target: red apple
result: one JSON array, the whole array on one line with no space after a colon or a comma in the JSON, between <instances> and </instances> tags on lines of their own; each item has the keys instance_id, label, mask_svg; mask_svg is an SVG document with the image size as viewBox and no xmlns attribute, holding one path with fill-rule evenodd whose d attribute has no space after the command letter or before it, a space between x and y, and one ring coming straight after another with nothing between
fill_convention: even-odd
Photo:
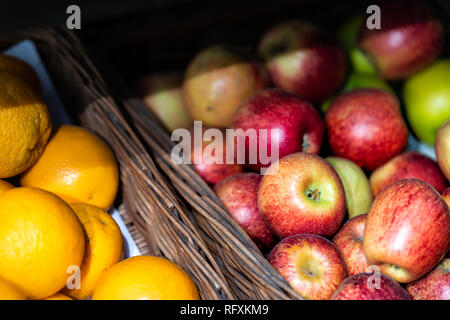
<instances>
[{"instance_id":1,"label":"red apple","mask_svg":"<svg viewBox=\"0 0 450 320\"><path fill-rule=\"evenodd\" d=\"M399 153L406 147L408 138L408 131L400 112L398 100L392 93L378 89L358 89L341 95L333 101L325 116L325 121L328 132L329 142L332 150L335 155L346 158L369 170L373 170L380 166Z\"/></svg>"},{"instance_id":2,"label":"red apple","mask_svg":"<svg viewBox=\"0 0 450 320\"><path fill-rule=\"evenodd\" d=\"M363 273L359 273L349 277L342 282L340 286L332 296L331 300L410 300L408 293L396 282L390 278L382 274ZM378 279L374 279L374 277L378 277Z\"/></svg>"},{"instance_id":3,"label":"red apple","mask_svg":"<svg viewBox=\"0 0 450 320\"><path fill-rule=\"evenodd\" d=\"M435 150L438 163L442 171L448 180L450 181L450 118L440 127L436 135L435 144Z\"/></svg>"},{"instance_id":4,"label":"red apple","mask_svg":"<svg viewBox=\"0 0 450 320\"><path fill-rule=\"evenodd\" d=\"M349 275L365 272L368 270L369 265L363 251L363 238L364 228L367 216L367 214L363 214L355 217L347 221L338 232L333 239L333 242L340 251L346 263Z\"/></svg>"},{"instance_id":5,"label":"red apple","mask_svg":"<svg viewBox=\"0 0 450 320\"><path fill-rule=\"evenodd\" d=\"M259 54L265 58L268 69L275 86L298 94L310 100L314 103L321 103L333 95L340 87L345 79L347 63L344 51L328 34L315 26L303 21L290 21L279 24L268 31L262 39L259 46Z\"/></svg>"},{"instance_id":6,"label":"red apple","mask_svg":"<svg viewBox=\"0 0 450 320\"><path fill-rule=\"evenodd\" d=\"M424 155L414 151L409 151L396 156L380 167L373 172L370 177L370 183L373 195L376 197L384 187L395 181L408 178L414 178L422 180L428 183L441 193L447 185L446 179L443 175L436 162L430 158Z\"/></svg>"},{"instance_id":7,"label":"red apple","mask_svg":"<svg viewBox=\"0 0 450 320\"><path fill-rule=\"evenodd\" d=\"M261 179L261 175L254 173L237 173L223 180L214 187L215 192L235 221L241 226L260 248L271 248L275 242L275 237L260 213L257 206L257 194Z\"/></svg>"},{"instance_id":8,"label":"red apple","mask_svg":"<svg viewBox=\"0 0 450 320\"><path fill-rule=\"evenodd\" d=\"M368 29L365 23L361 26L359 41L359 46L368 56L380 73L383 78L390 80L396 80L405 78L417 72L432 63L438 56L443 46L444 38L444 32L442 24L422 2L407 0L391 0L380 3L381 15L381 29Z\"/></svg>"},{"instance_id":9,"label":"red apple","mask_svg":"<svg viewBox=\"0 0 450 320\"><path fill-rule=\"evenodd\" d=\"M227 142L225 138L223 138L223 142L218 148L214 149L214 153L205 152L205 148L215 140L209 141L205 141L203 138L203 134L207 129L202 127L202 144L197 146L194 142L195 137L193 129L191 131L192 143L193 149L191 153L191 162L194 168L201 178L211 186L213 186L222 180L234 174L242 172L243 167L235 162L231 163L227 163ZM215 158L221 159L221 163L218 163ZM226 136L223 130L221 130L223 137ZM195 159L201 159L196 163Z\"/></svg>"},{"instance_id":10,"label":"red apple","mask_svg":"<svg viewBox=\"0 0 450 320\"><path fill-rule=\"evenodd\" d=\"M345 196L342 183L333 167L326 161L319 156L305 153L294 153L283 158L269 167L261 182L258 193L258 207L274 232L281 238L300 233L307 233L328 236L334 235L342 223L345 216Z\"/></svg>"},{"instance_id":11,"label":"red apple","mask_svg":"<svg viewBox=\"0 0 450 320\"><path fill-rule=\"evenodd\" d=\"M413 300L450 300L450 258L445 258L437 267L423 278L407 285L406 289L409 294Z\"/></svg>"},{"instance_id":12,"label":"red apple","mask_svg":"<svg viewBox=\"0 0 450 320\"><path fill-rule=\"evenodd\" d=\"M298 234L286 238L274 247L269 256L268 260L281 274L296 292L297 292L305 298L315 300L324 300L329 299L347 275L345 263L340 253L334 244L326 239L316 235L306 234Z\"/></svg>"},{"instance_id":13,"label":"red apple","mask_svg":"<svg viewBox=\"0 0 450 320\"><path fill-rule=\"evenodd\" d=\"M448 206L436 190L427 183L417 179L405 179L394 182L385 188L375 200L369 212L364 232L363 250L370 264L377 265L382 272L390 276L398 282L407 283L417 280L431 270L447 252L450 242L450 214Z\"/></svg>"},{"instance_id":14,"label":"red apple","mask_svg":"<svg viewBox=\"0 0 450 320\"><path fill-rule=\"evenodd\" d=\"M215 46L202 50L188 66L182 88L187 109L191 117L195 120L203 121L204 125L214 127L229 127L231 121L234 113L241 101L256 92L269 86L270 82L269 75L263 64L257 61L240 49L223 46Z\"/></svg>"},{"instance_id":15,"label":"red apple","mask_svg":"<svg viewBox=\"0 0 450 320\"><path fill-rule=\"evenodd\" d=\"M450 207L450 187L446 188L442 193L442 196L444 200L445 200L449 207Z\"/></svg>"},{"instance_id":16,"label":"red apple","mask_svg":"<svg viewBox=\"0 0 450 320\"><path fill-rule=\"evenodd\" d=\"M324 123L319 114L309 102L299 96L280 89L270 89L259 92L243 102L238 109L233 119L232 125L234 129L243 129L238 132L238 138L245 138L245 148L246 158L250 160L249 155L253 154L257 155L257 159L256 163L248 163L252 161L247 160L248 166L255 171L261 168L268 167L270 163L262 161L260 154L262 148L266 148L266 154L271 155L272 141L278 146L279 158L292 153L301 151L309 153L318 153L321 147L324 131ZM248 135L247 139L244 134L252 129L256 131L255 135ZM279 129L279 134L274 139L271 135L274 129ZM261 129L267 129L268 135L261 135Z\"/></svg>"}]
</instances>

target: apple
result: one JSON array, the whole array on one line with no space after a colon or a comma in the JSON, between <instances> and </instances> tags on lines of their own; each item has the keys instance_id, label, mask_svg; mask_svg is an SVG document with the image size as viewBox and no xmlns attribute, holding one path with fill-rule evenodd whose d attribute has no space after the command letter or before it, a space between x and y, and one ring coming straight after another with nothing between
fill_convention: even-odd
<instances>
[{"instance_id":1,"label":"apple","mask_svg":"<svg viewBox=\"0 0 450 320\"><path fill-rule=\"evenodd\" d=\"M378 266L382 273L389 275L398 282L408 283L419 279L433 268L447 252L450 242L450 215L449 208L438 192L427 183L417 179L404 179L393 182L389 185L376 197L368 215L364 232L363 249L369 263Z\"/></svg>"},{"instance_id":2,"label":"apple","mask_svg":"<svg viewBox=\"0 0 450 320\"><path fill-rule=\"evenodd\" d=\"M358 73L353 73L348 76L346 83L341 91L341 93L363 88L377 88L385 90L394 94L393 89L383 80L377 76L373 75ZM332 102L336 97L330 98L321 105L321 109L324 114L327 111Z\"/></svg>"},{"instance_id":3,"label":"apple","mask_svg":"<svg viewBox=\"0 0 450 320\"><path fill-rule=\"evenodd\" d=\"M362 273L358 273L347 278L343 281L330 300L411 300L411 299L405 289L392 279L382 274Z\"/></svg>"},{"instance_id":4,"label":"apple","mask_svg":"<svg viewBox=\"0 0 450 320\"><path fill-rule=\"evenodd\" d=\"M369 29L365 23L361 25L358 43L360 48L372 62L382 77L388 80L396 80L403 79L410 76L431 64L439 55L443 46L444 38L444 32L442 24L424 4L416 0L391 0L380 3L380 29Z\"/></svg>"},{"instance_id":5,"label":"apple","mask_svg":"<svg viewBox=\"0 0 450 320\"><path fill-rule=\"evenodd\" d=\"M320 150L325 128L322 118L316 109L305 99L297 95L281 89L266 89L255 94L246 100L240 105L233 118L232 125L233 129L242 129L237 138L245 138L245 150L248 167L253 170L257 170L271 165L260 158L261 148L267 148L266 154L271 154L272 147L272 141L278 149L278 157L280 158L286 155L300 151L317 154ZM245 132L252 129L255 130L257 134L245 137ZM257 155L256 163L250 163L250 157L251 153ZM272 136L274 129L278 129L280 133L276 136ZM267 129L268 135L261 135L262 129Z\"/></svg>"},{"instance_id":6,"label":"apple","mask_svg":"<svg viewBox=\"0 0 450 320\"><path fill-rule=\"evenodd\" d=\"M373 171L370 177L370 185L372 189L373 196L376 197L386 186L395 181L408 178L414 178L422 180L428 183L436 189L440 193L446 188L447 182L436 162L430 158L424 155L414 151L408 151L396 156L380 167Z\"/></svg>"},{"instance_id":7,"label":"apple","mask_svg":"<svg viewBox=\"0 0 450 320\"><path fill-rule=\"evenodd\" d=\"M234 161L233 163L227 163L227 142L224 138L222 144L219 148L215 148L213 153L205 152L205 149L214 141L206 141L202 139L202 144L197 146L194 142L195 135L191 128L191 134L192 140L190 145L194 147L191 153L191 162L195 170L203 180L211 186L213 186L229 176L243 171L242 166ZM203 139L203 133L208 129L202 126L202 137ZM219 164L216 160L216 158L221 160ZM225 138L225 134L222 129L222 133ZM196 163L195 159L201 159Z\"/></svg>"},{"instance_id":8,"label":"apple","mask_svg":"<svg viewBox=\"0 0 450 320\"><path fill-rule=\"evenodd\" d=\"M270 248L274 245L275 237L273 233L259 211L257 204L257 195L261 177L258 173L239 173L228 177L215 185L214 190L217 195L233 218L246 232L260 248Z\"/></svg>"},{"instance_id":9,"label":"apple","mask_svg":"<svg viewBox=\"0 0 450 320\"><path fill-rule=\"evenodd\" d=\"M406 288L407 291L413 300L450 300L450 258L445 258L437 267L423 278L407 285Z\"/></svg>"},{"instance_id":10,"label":"apple","mask_svg":"<svg viewBox=\"0 0 450 320\"><path fill-rule=\"evenodd\" d=\"M325 115L325 123L328 130L329 143L334 154L339 157L343 157L351 160L361 167L372 171L399 153L406 147L408 139L408 130L400 112L398 100L392 93L379 89L358 89L342 94L334 100Z\"/></svg>"},{"instance_id":11,"label":"apple","mask_svg":"<svg viewBox=\"0 0 450 320\"><path fill-rule=\"evenodd\" d=\"M204 125L214 127L228 127L235 111L241 101L256 92L269 86L270 82L269 75L263 64L254 59L244 52L238 49L222 46L214 46L203 50L192 60L187 69L182 87L184 98L188 112L193 119L203 121Z\"/></svg>"},{"instance_id":12,"label":"apple","mask_svg":"<svg viewBox=\"0 0 450 320\"><path fill-rule=\"evenodd\" d=\"M353 162L344 158L334 157L329 157L325 159L331 164L338 174L343 184L345 194L347 211L350 218L352 218L358 215L364 214L368 212L372 203L373 198L368 179L362 169Z\"/></svg>"},{"instance_id":13,"label":"apple","mask_svg":"<svg viewBox=\"0 0 450 320\"><path fill-rule=\"evenodd\" d=\"M335 40L328 36L324 31L313 25L303 21L294 20L281 23L271 28L263 37L259 45L258 51L265 61L275 86L298 94L310 100L314 103L320 103L324 101L337 91L345 79L347 63L345 53Z\"/></svg>"},{"instance_id":14,"label":"apple","mask_svg":"<svg viewBox=\"0 0 450 320\"><path fill-rule=\"evenodd\" d=\"M135 84L135 91L144 103L157 117L170 132L178 128L190 128L192 125L192 120L188 114L184 103L181 89L182 79L182 75L175 73L165 73L161 74L152 74L141 77Z\"/></svg>"},{"instance_id":15,"label":"apple","mask_svg":"<svg viewBox=\"0 0 450 320\"><path fill-rule=\"evenodd\" d=\"M422 141L430 145L434 145L437 131L450 117L450 60L446 59L437 61L427 68L406 80L403 89L403 97L407 119L410 124L415 135Z\"/></svg>"},{"instance_id":16,"label":"apple","mask_svg":"<svg viewBox=\"0 0 450 320\"><path fill-rule=\"evenodd\" d=\"M345 195L342 183L338 175L331 165L319 156L300 152L285 156L268 168L261 182L258 193L258 207L271 228L281 239L299 233L307 233L325 236L331 236L335 234L342 223L345 216Z\"/></svg>"},{"instance_id":17,"label":"apple","mask_svg":"<svg viewBox=\"0 0 450 320\"><path fill-rule=\"evenodd\" d=\"M334 244L326 239L316 235L306 234L298 234L286 238L276 245L270 253L268 260L274 267L283 276L293 289L305 298L315 300L324 300L329 299L347 275L345 263L340 253Z\"/></svg>"},{"instance_id":18,"label":"apple","mask_svg":"<svg viewBox=\"0 0 450 320\"><path fill-rule=\"evenodd\" d=\"M333 239L333 242L341 253L345 261L350 276L358 273L366 272L369 268L369 264L363 251L363 236L367 215L368 214L363 214L348 220L340 229Z\"/></svg>"},{"instance_id":19,"label":"apple","mask_svg":"<svg viewBox=\"0 0 450 320\"><path fill-rule=\"evenodd\" d=\"M438 164L445 176L450 182L450 118L442 125L438 131L436 138L435 145L435 150Z\"/></svg>"},{"instance_id":20,"label":"apple","mask_svg":"<svg viewBox=\"0 0 450 320\"><path fill-rule=\"evenodd\" d=\"M444 200L445 200L449 207L450 207L450 187L446 188L442 193L442 196Z\"/></svg>"}]
</instances>

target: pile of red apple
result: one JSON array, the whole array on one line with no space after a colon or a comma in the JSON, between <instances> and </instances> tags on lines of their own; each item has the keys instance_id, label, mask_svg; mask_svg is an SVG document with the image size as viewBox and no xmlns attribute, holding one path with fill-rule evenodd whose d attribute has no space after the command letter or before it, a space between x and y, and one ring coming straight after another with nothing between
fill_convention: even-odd
<instances>
[{"instance_id":1,"label":"pile of red apple","mask_svg":"<svg viewBox=\"0 0 450 320\"><path fill-rule=\"evenodd\" d=\"M245 165L229 164L198 164L194 166L201 177L210 184L232 216L268 257L269 261L298 293L308 299L431 299L450 300L450 208L450 61L442 51L446 37L443 25L425 2L396 0L381 3L381 29L369 30L364 21L356 24L356 30L345 33L347 43L340 43L319 27L303 21L289 21L275 26L264 35L255 55L229 46L213 46L202 51L191 61L180 87L171 86L170 90L145 91L141 94L153 97L150 105L168 128L183 115L185 124L200 119L204 126L223 129L278 129L279 160L269 165L259 160ZM437 161L419 152L408 150L409 125L418 140L434 146ZM246 139L246 153L262 148L257 140ZM403 86L403 93L398 96L390 86L393 80L396 87ZM164 118L164 108L173 114ZM264 175L260 175L261 168L266 168ZM162 102L155 103L156 94ZM199 147L204 150L208 142Z\"/></svg>"}]
</instances>

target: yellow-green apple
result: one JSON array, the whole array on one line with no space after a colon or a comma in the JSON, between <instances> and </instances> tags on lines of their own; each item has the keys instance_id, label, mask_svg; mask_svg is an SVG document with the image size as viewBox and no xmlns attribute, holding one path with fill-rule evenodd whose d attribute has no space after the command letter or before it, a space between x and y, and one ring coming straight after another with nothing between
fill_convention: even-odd
<instances>
[{"instance_id":1,"label":"yellow-green apple","mask_svg":"<svg viewBox=\"0 0 450 320\"><path fill-rule=\"evenodd\" d=\"M228 127L235 111L241 101L256 92L269 86L270 82L269 75L263 64L254 59L244 52L239 49L222 46L214 46L203 50L192 60L187 69L183 84L183 94L188 112L193 119L203 121L203 124L212 127Z\"/></svg>"},{"instance_id":2,"label":"yellow-green apple","mask_svg":"<svg viewBox=\"0 0 450 320\"><path fill-rule=\"evenodd\" d=\"M344 158L334 157L327 157L326 160L331 164L338 174L343 184L345 194L347 211L350 218L352 218L358 215L364 214L368 212L372 203L373 198L368 179L363 170L353 162Z\"/></svg>"},{"instance_id":3,"label":"yellow-green apple","mask_svg":"<svg viewBox=\"0 0 450 320\"><path fill-rule=\"evenodd\" d=\"M411 300L411 299L406 291L402 286L386 275L371 273L358 273L347 278L343 281L330 300Z\"/></svg>"},{"instance_id":4,"label":"yellow-green apple","mask_svg":"<svg viewBox=\"0 0 450 320\"><path fill-rule=\"evenodd\" d=\"M437 267L424 277L414 282L407 285L406 288L407 291L413 300L450 300L450 258L445 258Z\"/></svg>"},{"instance_id":5,"label":"yellow-green apple","mask_svg":"<svg viewBox=\"0 0 450 320\"><path fill-rule=\"evenodd\" d=\"M233 218L247 233L255 242L259 248L270 248L274 245L275 237L273 233L259 211L257 204L257 195L261 177L258 173L239 173L228 177L215 185L214 190L217 195Z\"/></svg>"},{"instance_id":6,"label":"yellow-green apple","mask_svg":"<svg viewBox=\"0 0 450 320\"><path fill-rule=\"evenodd\" d=\"M449 208L438 192L427 183L417 179L405 179L396 181L389 185L376 197L368 215L364 232L363 249L367 259L371 265L377 265L383 273L388 275L398 282L407 283L417 280L434 268L447 252L450 242L450 215Z\"/></svg>"},{"instance_id":7,"label":"yellow-green apple","mask_svg":"<svg viewBox=\"0 0 450 320\"><path fill-rule=\"evenodd\" d=\"M358 89L342 94L334 100L325 115L325 123L328 131L329 143L334 154L339 157L343 157L351 160L361 167L372 171L399 153L406 147L408 139L408 131L401 114L397 98L389 92L379 89Z\"/></svg>"},{"instance_id":8,"label":"yellow-green apple","mask_svg":"<svg viewBox=\"0 0 450 320\"><path fill-rule=\"evenodd\" d=\"M430 66L411 77L405 82L403 90L403 97L407 118L415 135L422 141L430 145L434 145L436 134L441 125L450 118L450 60L438 60Z\"/></svg>"},{"instance_id":9,"label":"yellow-green apple","mask_svg":"<svg viewBox=\"0 0 450 320\"><path fill-rule=\"evenodd\" d=\"M380 28L368 28L367 24L362 24L359 36L359 46L372 62L383 78L390 80L396 80L405 78L421 70L433 62L438 56L443 46L444 34L442 23L433 14L430 9L421 2L416 0L392 0L380 2L381 15L380 24Z\"/></svg>"},{"instance_id":10,"label":"yellow-green apple","mask_svg":"<svg viewBox=\"0 0 450 320\"><path fill-rule=\"evenodd\" d=\"M428 183L436 189L440 193L446 188L447 182L436 162L430 158L420 153L413 151L407 151L393 158L383 165L371 173L370 180L370 184L374 198L381 192L381 190L391 183L398 180L409 178L414 178L422 180Z\"/></svg>"},{"instance_id":11,"label":"yellow-green apple","mask_svg":"<svg viewBox=\"0 0 450 320\"><path fill-rule=\"evenodd\" d=\"M153 112L166 128L170 132L178 128L185 128L189 129L192 125L192 120L188 114L184 103L181 89L182 79L182 75L175 73L163 73L161 74L152 74L141 77L135 84L135 90L137 94L148 108Z\"/></svg>"},{"instance_id":12,"label":"yellow-green apple","mask_svg":"<svg viewBox=\"0 0 450 320\"><path fill-rule=\"evenodd\" d=\"M192 140L191 144L192 148L191 157L191 162L195 170L203 180L211 186L213 186L227 177L243 171L242 166L234 161L230 163L227 158L227 143L226 139L222 139L222 143L210 153L205 151L215 140L207 141L203 139L203 134L208 129L202 126L202 143L197 145L194 141L195 137L194 130L196 129L191 129L191 136ZM222 129L222 136L225 137L225 133Z\"/></svg>"},{"instance_id":13,"label":"yellow-green apple","mask_svg":"<svg viewBox=\"0 0 450 320\"><path fill-rule=\"evenodd\" d=\"M337 173L329 163L319 156L305 153L295 153L284 157L270 166L263 177L258 192L258 207L274 232L281 238L300 233L317 234L323 236L331 236L336 233L343 221L345 214L345 195L342 183Z\"/></svg>"},{"instance_id":14,"label":"yellow-green apple","mask_svg":"<svg viewBox=\"0 0 450 320\"><path fill-rule=\"evenodd\" d=\"M328 36L324 31L309 23L295 20L282 23L271 28L264 36L259 45L259 53L266 60L266 64L275 86L298 94L310 100L314 103L320 103L324 101L337 91L344 81L347 67L345 53L335 40Z\"/></svg>"},{"instance_id":15,"label":"yellow-green apple","mask_svg":"<svg viewBox=\"0 0 450 320\"><path fill-rule=\"evenodd\" d=\"M317 235L305 234L297 234L284 239L273 248L269 256L268 260L274 267L283 276L293 289L305 298L313 300L325 300L329 299L347 275L345 263L339 251L333 243L326 239Z\"/></svg>"},{"instance_id":16,"label":"yellow-green apple","mask_svg":"<svg viewBox=\"0 0 450 320\"><path fill-rule=\"evenodd\" d=\"M281 89L266 89L255 94L246 100L240 105L233 118L232 125L234 129L242 129L237 131L238 139L245 139L245 151L248 167L253 170L267 167L271 164L266 161L261 161L261 148L267 148L263 154L271 155L272 147L278 147L278 157L280 158L286 155L300 151L317 154L320 150L325 128L322 118L316 109L305 99L297 95ZM250 161L252 154L256 155L256 161ZM246 134L254 129L255 135L248 135ZM274 129L278 130L279 134L274 134ZM264 129L267 134L262 134Z\"/></svg>"},{"instance_id":17,"label":"yellow-green apple","mask_svg":"<svg viewBox=\"0 0 450 320\"><path fill-rule=\"evenodd\" d=\"M446 188L442 193L442 196L444 200L445 200L449 207L450 207L450 187Z\"/></svg>"},{"instance_id":18,"label":"yellow-green apple","mask_svg":"<svg viewBox=\"0 0 450 320\"><path fill-rule=\"evenodd\" d=\"M369 267L368 262L363 251L363 236L367 215L368 214L363 214L348 220L334 237L333 242L341 253L345 261L349 275L353 275L358 273L367 272Z\"/></svg>"},{"instance_id":19,"label":"yellow-green apple","mask_svg":"<svg viewBox=\"0 0 450 320\"><path fill-rule=\"evenodd\" d=\"M437 159L439 166L446 177L450 182L450 117L449 120L444 123L439 129L436 137L435 146L435 151Z\"/></svg>"}]
</instances>

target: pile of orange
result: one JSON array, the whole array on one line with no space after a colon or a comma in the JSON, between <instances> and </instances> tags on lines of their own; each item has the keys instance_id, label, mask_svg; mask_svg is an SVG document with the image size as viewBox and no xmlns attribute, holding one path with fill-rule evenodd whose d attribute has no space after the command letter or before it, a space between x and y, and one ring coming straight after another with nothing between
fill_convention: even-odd
<instances>
[{"instance_id":1,"label":"pile of orange","mask_svg":"<svg viewBox=\"0 0 450 320\"><path fill-rule=\"evenodd\" d=\"M119 180L118 166L112 150L105 141L82 127L67 125L53 127L49 112L40 92L41 88L39 79L33 69L21 60L0 54L0 299L40 299L51 300L94 299L199 299L195 284L184 271L166 259L147 256L135 257L123 260L123 238L117 223L105 210L113 205L118 190ZM16 187L6 180L17 176L21 186Z\"/></svg>"}]
</instances>

